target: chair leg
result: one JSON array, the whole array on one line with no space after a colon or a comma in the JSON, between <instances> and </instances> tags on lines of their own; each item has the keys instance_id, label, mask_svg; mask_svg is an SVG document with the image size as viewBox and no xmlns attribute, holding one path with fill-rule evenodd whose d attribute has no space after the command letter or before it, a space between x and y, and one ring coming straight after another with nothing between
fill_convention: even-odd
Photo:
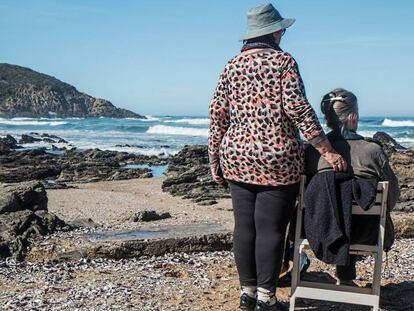
<instances>
[{"instance_id":1,"label":"chair leg","mask_svg":"<svg viewBox=\"0 0 414 311\"><path fill-rule=\"evenodd\" d=\"M294 294L293 294L290 299L290 302L289 311L294 311L295 307L295 300L296 298Z\"/></svg>"},{"instance_id":2,"label":"chair leg","mask_svg":"<svg viewBox=\"0 0 414 311\"><path fill-rule=\"evenodd\" d=\"M382 254L375 254L374 257L374 266L372 286L373 294L380 296L381 283L381 279L382 261Z\"/></svg>"},{"instance_id":3,"label":"chair leg","mask_svg":"<svg viewBox=\"0 0 414 311\"><path fill-rule=\"evenodd\" d=\"M379 303L378 303L374 305L373 306L372 311L379 311Z\"/></svg>"}]
</instances>

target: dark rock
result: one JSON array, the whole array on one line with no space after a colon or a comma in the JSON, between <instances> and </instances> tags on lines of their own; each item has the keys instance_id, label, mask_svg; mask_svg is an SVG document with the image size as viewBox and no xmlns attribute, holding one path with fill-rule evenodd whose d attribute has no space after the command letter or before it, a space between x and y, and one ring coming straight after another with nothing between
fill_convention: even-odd
<instances>
[{"instance_id":1,"label":"dark rock","mask_svg":"<svg viewBox=\"0 0 414 311\"><path fill-rule=\"evenodd\" d=\"M33 137L33 136L28 135L24 134L21 137L20 141L18 142L21 144L25 144L37 142L42 141L42 139Z\"/></svg>"},{"instance_id":2,"label":"dark rock","mask_svg":"<svg viewBox=\"0 0 414 311\"><path fill-rule=\"evenodd\" d=\"M44 262L58 262L62 260L78 260L84 257L86 261L95 258L107 258L118 259L137 258L143 256L161 256L167 253L182 252L190 253L199 252L231 250L232 246L232 234L226 228L214 223L190 223L192 224L168 225L162 225L158 224L151 226L148 224L139 229L126 231L122 230L112 230L98 231L94 230L86 235L78 236L75 244L71 239L67 240L63 237L59 237L50 240L46 250L44 247L33 247L28 258L40 258Z\"/></svg>"},{"instance_id":3,"label":"dark rock","mask_svg":"<svg viewBox=\"0 0 414 311\"><path fill-rule=\"evenodd\" d=\"M407 149L409 150L396 151L391 153L389 157L391 165L399 180L400 190L400 197L397 204L395 208L396 211L408 212L409 213L414 212L414 150Z\"/></svg>"},{"instance_id":4,"label":"dark rock","mask_svg":"<svg viewBox=\"0 0 414 311\"><path fill-rule=\"evenodd\" d=\"M50 138L44 138L41 140L47 143L56 143L56 141Z\"/></svg>"},{"instance_id":5,"label":"dark rock","mask_svg":"<svg viewBox=\"0 0 414 311\"><path fill-rule=\"evenodd\" d=\"M231 233L213 233L209 234L206 234L194 236L170 238L164 239L134 240L111 243L101 243L98 245L94 245L88 249L82 251L87 254L89 258L109 258L117 260L128 258L138 258L144 256L161 256L168 253L181 252L187 253L230 250L232 249L233 241Z\"/></svg>"},{"instance_id":6,"label":"dark rock","mask_svg":"<svg viewBox=\"0 0 414 311\"><path fill-rule=\"evenodd\" d=\"M60 148L62 147L57 147L57 146L52 144L51 148L52 146L52 151L63 151L67 149L64 147Z\"/></svg>"},{"instance_id":7,"label":"dark rock","mask_svg":"<svg viewBox=\"0 0 414 311\"><path fill-rule=\"evenodd\" d=\"M9 144L13 146L17 145L17 141L14 137L10 135L5 135L7 136L3 138L3 141L9 142Z\"/></svg>"},{"instance_id":8,"label":"dark rock","mask_svg":"<svg viewBox=\"0 0 414 311\"><path fill-rule=\"evenodd\" d=\"M19 184L0 184L0 258L13 256L19 260L23 259L32 240L53 232L59 229L66 230L70 229L66 224L55 215L47 212L47 197L45 189L40 182L27 182Z\"/></svg>"},{"instance_id":9,"label":"dark rock","mask_svg":"<svg viewBox=\"0 0 414 311\"><path fill-rule=\"evenodd\" d=\"M55 135L46 133L42 133L41 136L43 138L47 138L54 139L58 140L61 139L61 138Z\"/></svg>"},{"instance_id":10,"label":"dark rock","mask_svg":"<svg viewBox=\"0 0 414 311\"><path fill-rule=\"evenodd\" d=\"M139 168L137 169L119 170L115 172L106 179L107 180L123 180L139 178L150 178L154 177L150 169L144 168Z\"/></svg>"},{"instance_id":11,"label":"dark rock","mask_svg":"<svg viewBox=\"0 0 414 311\"><path fill-rule=\"evenodd\" d=\"M166 173L167 178L163 181L162 190L168 192L173 195L182 196L183 198L190 199L201 205L211 205L217 203L216 199L221 198L230 198L229 192L215 183L211 176L210 171L208 155L208 150L206 145L186 145L179 153L171 158Z\"/></svg>"},{"instance_id":12,"label":"dark rock","mask_svg":"<svg viewBox=\"0 0 414 311\"><path fill-rule=\"evenodd\" d=\"M16 184L0 184L0 214L8 212L15 212L25 210L36 211L43 210L47 210L47 195L44 187L42 183L35 181L30 182L24 182Z\"/></svg>"},{"instance_id":13,"label":"dark rock","mask_svg":"<svg viewBox=\"0 0 414 311\"><path fill-rule=\"evenodd\" d=\"M67 262L71 262L78 261L86 257L86 254L81 251L75 250L73 251L69 251L57 254L57 256L51 260L52 263Z\"/></svg>"},{"instance_id":14,"label":"dark rock","mask_svg":"<svg viewBox=\"0 0 414 311\"><path fill-rule=\"evenodd\" d=\"M132 163L136 164L165 165L169 159L164 159L154 156L137 155L125 152L109 151L105 151L97 149L90 149L81 152L75 149L62 149L51 146L54 151L58 150L65 151L61 154L55 154L47 152L46 148L42 148L20 151L14 150L10 150L0 153L0 182L5 182L9 183L18 182L29 180L54 180L60 183L75 182L90 182L108 180L117 180L137 178L149 178L153 176L149 168L124 169L125 164ZM43 139L57 139L55 135L42 134ZM27 135L23 137L25 141L33 141L34 137Z\"/></svg>"},{"instance_id":15,"label":"dark rock","mask_svg":"<svg viewBox=\"0 0 414 311\"><path fill-rule=\"evenodd\" d=\"M15 117L102 117L124 118L126 117L141 118L145 117L128 110L115 107L112 103L106 100L93 97L79 91L74 87L55 78L44 74L39 73L28 68L7 64L0 64L0 117L10 118Z\"/></svg>"},{"instance_id":16,"label":"dark rock","mask_svg":"<svg viewBox=\"0 0 414 311\"><path fill-rule=\"evenodd\" d=\"M213 205L218 203L217 201L213 199L214 200L202 200L198 202L199 205L206 206Z\"/></svg>"},{"instance_id":17,"label":"dark rock","mask_svg":"<svg viewBox=\"0 0 414 311\"><path fill-rule=\"evenodd\" d=\"M374 134L373 139L379 142L380 142L384 149L387 153L391 153L396 151L399 150L405 150L406 148L397 143L395 139L394 139L388 134L384 132L378 132Z\"/></svg>"},{"instance_id":18,"label":"dark rock","mask_svg":"<svg viewBox=\"0 0 414 311\"><path fill-rule=\"evenodd\" d=\"M59 137L58 143L68 143L68 141L64 140L66 139L60 138Z\"/></svg>"},{"instance_id":19,"label":"dark rock","mask_svg":"<svg viewBox=\"0 0 414 311\"><path fill-rule=\"evenodd\" d=\"M23 210L21 211L6 213L0 215L0 258L12 256L19 260L23 259L32 240L40 238L45 235L53 232L59 229L65 230L69 229L63 221L53 214L46 211L40 211L34 212L30 210Z\"/></svg>"},{"instance_id":20,"label":"dark rock","mask_svg":"<svg viewBox=\"0 0 414 311\"><path fill-rule=\"evenodd\" d=\"M65 189L74 188L74 186L70 186L65 183L49 180L43 180L41 181L45 188L46 189L60 189L58 190Z\"/></svg>"},{"instance_id":21,"label":"dark rock","mask_svg":"<svg viewBox=\"0 0 414 311\"><path fill-rule=\"evenodd\" d=\"M6 135L6 137L0 137L0 151L6 151L19 148L19 147L16 140L13 136L9 135Z\"/></svg>"},{"instance_id":22,"label":"dark rock","mask_svg":"<svg viewBox=\"0 0 414 311\"><path fill-rule=\"evenodd\" d=\"M406 213L402 214L394 214L393 217L394 226L396 238L402 239L409 238L414 238L414 215L410 214L404 214Z\"/></svg>"},{"instance_id":23,"label":"dark rock","mask_svg":"<svg viewBox=\"0 0 414 311\"><path fill-rule=\"evenodd\" d=\"M142 145L138 145L122 144L119 144L115 145L115 147L128 148L134 147L135 148L146 148Z\"/></svg>"},{"instance_id":24,"label":"dark rock","mask_svg":"<svg viewBox=\"0 0 414 311\"><path fill-rule=\"evenodd\" d=\"M72 221L67 222L67 224L73 228L95 228L101 226L95 222L90 218L80 218Z\"/></svg>"},{"instance_id":25,"label":"dark rock","mask_svg":"<svg viewBox=\"0 0 414 311\"><path fill-rule=\"evenodd\" d=\"M161 213L161 214L156 211L150 210L152 211L144 210L146 211L141 211L136 213L130 217L130 220L134 222L147 222L160 220L164 219L171 218L171 214L167 212L168 213Z\"/></svg>"}]
</instances>

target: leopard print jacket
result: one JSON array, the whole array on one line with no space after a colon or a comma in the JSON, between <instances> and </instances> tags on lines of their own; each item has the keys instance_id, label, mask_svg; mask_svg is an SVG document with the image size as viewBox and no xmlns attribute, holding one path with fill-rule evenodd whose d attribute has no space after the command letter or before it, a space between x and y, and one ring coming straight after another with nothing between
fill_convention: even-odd
<instances>
[{"instance_id":1,"label":"leopard print jacket","mask_svg":"<svg viewBox=\"0 0 414 311\"><path fill-rule=\"evenodd\" d=\"M218 82L213 98L209 107L210 118L209 141L208 147L210 158L214 160L218 158L224 177L229 180L252 184L277 186L297 183L304 168L304 152L299 129L306 139L310 140L324 134L315 112L307 100L304 87L297 64L292 56L285 52L272 49L255 49L240 53L228 62Z\"/></svg>"}]
</instances>

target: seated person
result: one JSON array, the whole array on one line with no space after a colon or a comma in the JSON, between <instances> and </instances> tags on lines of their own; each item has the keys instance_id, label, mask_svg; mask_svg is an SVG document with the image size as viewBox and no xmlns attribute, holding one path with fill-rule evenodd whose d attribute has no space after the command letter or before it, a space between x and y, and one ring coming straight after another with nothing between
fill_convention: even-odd
<instances>
[{"instance_id":1,"label":"seated person","mask_svg":"<svg viewBox=\"0 0 414 311\"><path fill-rule=\"evenodd\" d=\"M331 130L327 136L334 149L344 157L348 164L347 172L357 177L364 178L375 178L381 181L389 181L389 188L387 206L387 221L384 248L386 249L390 247L392 243L394 233L391 219L389 213L394 207L399 196L399 190L398 181L390 165L387 157L381 146L377 142L360 136L356 131L358 127L358 105L356 96L352 93L343 89L335 89L324 96L321 105L321 110L325 117L328 126ZM353 243L371 244L376 242L378 231L378 221L373 221L371 227L367 223L363 217L376 217L374 216L362 216L358 217L354 216L352 220L352 227L351 238ZM322 172L332 170L331 166L312 146L308 146L305 151L306 157L306 174L309 176ZM355 266L356 260L356 256L351 256L351 261L349 265L345 266L337 266L336 272L339 284L351 284L356 277L356 271Z\"/></svg>"}]
</instances>

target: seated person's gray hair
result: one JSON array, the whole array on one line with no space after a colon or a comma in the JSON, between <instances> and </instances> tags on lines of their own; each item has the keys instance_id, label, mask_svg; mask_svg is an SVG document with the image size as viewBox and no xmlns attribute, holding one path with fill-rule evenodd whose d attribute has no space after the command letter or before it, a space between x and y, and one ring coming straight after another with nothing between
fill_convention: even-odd
<instances>
[{"instance_id":1,"label":"seated person's gray hair","mask_svg":"<svg viewBox=\"0 0 414 311\"><path fill-rule=\"evenodd\" d=\"M358 113L358 105L356 96L353 93L341 88L337 88L325 95L322 100L321 105L321 110L325 117L328 127L332 129L340 129L347 128L349 119L352 113Z\"/></svg>"}]
</instances>

